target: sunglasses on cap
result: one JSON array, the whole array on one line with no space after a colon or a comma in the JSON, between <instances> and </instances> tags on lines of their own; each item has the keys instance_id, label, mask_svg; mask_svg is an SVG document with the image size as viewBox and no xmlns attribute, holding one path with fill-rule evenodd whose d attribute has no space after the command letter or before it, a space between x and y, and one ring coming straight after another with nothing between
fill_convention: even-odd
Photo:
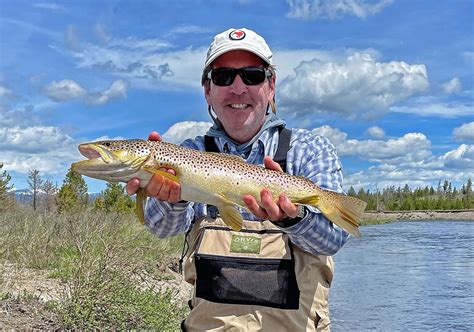
<instances>
[{"instance_id":1,"label":"sunglasses on cap","mask_svg":"<svg viewBox=\"0 0 474 332\"><path fill-rule=\"evenodd\" d=\"M230 68L224 67L212 69L208 74L208 79L211 79L214 84L218 86L227 86L231 85L234 81L237 74L241 77L242 81L247 85L257 85L263 83L266 78L272 76L272 73L266 68L256 67L252 67L248 67L236 68Z\"/></svg>"}]
</instances>

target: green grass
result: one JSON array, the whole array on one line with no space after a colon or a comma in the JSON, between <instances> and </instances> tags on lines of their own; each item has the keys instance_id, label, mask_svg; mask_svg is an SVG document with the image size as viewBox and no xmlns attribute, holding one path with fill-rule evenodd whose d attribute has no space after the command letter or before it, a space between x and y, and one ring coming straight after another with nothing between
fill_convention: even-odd
<instances>
[{"instance_id":1,"label":"green grass","mask_svg":"<svg viewBox=\"0 0 474 332\"><path fill-rule=\"evenodd\" d=\"M396 219L392 218L377 218L375 219L362 219L361 222L361 226L374 225L391 223L396 221Z\"/></svg>"},{"instance_id":2,"label":"green grass","mask_svg":"<svg viewBox=\"0 0 474 332\"><path fill-rule=\"evenodd\" d=\"M88 212L68 215L38 214L26 211L18 211L10 213L0 213L0 261L32 269L46 271L49 277L60 279L65 285L67 296L62 300L49 305L58 315L62 327L66 329L156 329L162 331L179 330L179 324L186 312L182 304L173 302L171 295L157 292L151 285L170 276L162 273L156 268L158 262L167 265L175 261L181 249L183 237L179 237L162 240L154 236L142 226L137 224L133 215L92 213Z\"/></svg>"}]
</instances>

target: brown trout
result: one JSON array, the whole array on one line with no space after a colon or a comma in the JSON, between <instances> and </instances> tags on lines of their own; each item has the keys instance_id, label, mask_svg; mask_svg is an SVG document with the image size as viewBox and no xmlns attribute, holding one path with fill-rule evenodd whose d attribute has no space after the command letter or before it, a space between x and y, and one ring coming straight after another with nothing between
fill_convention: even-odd
<instances>
[{"instance_id":1,"label":"brown trout","mask_svg":"<svg viewBox=\"0 0 474 332\"><path fill-rule=\"evenodd\" d=\"M356 198L322 189L306 178L272 170L256 165L246 163L241 157L227 154L200 151L161 141L133 139L131 140L116 140L102 141L80 144L78 149L88 159L71 164L73 170L87 176L112 182L126 182L133 178L139 178L141 187L137 193L137 212L140 222L144 222L143 202L146 198L144 188L156 172L180 184L182 200L201 203L211 204L217 207L224 222L236 231L242 228L242 217L236 206L247 208L242 198L246 194L251 194L259 203L261 189L268 188L276 202L282 192L295 204L311 205L319 209L330 221L356 236L360 235L358 228L361 216L366 206L365 202ZM176 176L161 170L159 168L171 168L175 170Z\"/></svg>"}]
</instances>

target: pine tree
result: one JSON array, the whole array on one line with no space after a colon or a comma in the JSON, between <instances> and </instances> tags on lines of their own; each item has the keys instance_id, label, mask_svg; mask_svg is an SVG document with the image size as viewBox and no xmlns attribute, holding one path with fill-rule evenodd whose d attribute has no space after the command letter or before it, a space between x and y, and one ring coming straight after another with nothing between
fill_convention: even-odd
<instances>
[{"instance_id":1,"label":"pine tree","mask_svg":"<svg viewBox=\"0 0 474 332\"><path fill-rule=\"evenodd\" d=\"M129 212L133 210L134 204L133 200L128 195L124 194L124 190L123 186L119 183L114 183L108 182L107 187L102 193L104 201L105 208L107 212Z\"/></svg>"},{"instance_id":2,"label":"pine tree","mask_svg":"<svg viewBox=\"0 0 474 332\"><path fill-rule=\"evenodd\" d=\"M448 192L448 183L449 183L446 179L443 184L443 193L445 196Z\"/></svg>"},{"instance_id":3,"label":"pine tree","mask_svg":"<svg viewBox=\"0 0 474 332\"><path fill-rule=\"evenodd\" d=\"M35 169L30 169L28 177L27 182L31 191L33 196L33 200L32 205L33 203L33 209L36 210L37 206L38 196L40 189L43 183L43 179L41 177L39 170Z\"/></svg>"},{"instance_id":4,"label":"pine tree","mask_svg":"<svg viewBox=\"0 0 474 332\"><path fill-rule=\"evenodd\" d=\"M470 197L469 196L472 194L472 181L470 177L467 182L465 190L466 192L466 196Z\"/></svg>"},{"instance_id":5,"label":"pine tree","mask_svg":"<svg viewBox=\"0 0 474 332\"><path fill-rule=\"evenodd\" d=\"M350 186L350 187L347 194L350 196L355 197L357 196L355 189L354 190L353 186Z\"/></svg>"},{"instance_id":6,"label":"pine tree","mask_svg":"<svg viewBox=\"0 0 474 332\"><path fill-rule=\"evenodd\" d=\"M9 174L8 174L6 170L2 172L1 171L3 167L3 163L0 162L0 211L6 211L10 209L14 204L14 199L9 193L9 192L13 187L14 186L8 183L11 181L11 178Z\"/></svg>"},{"instance_id":7,"label":"pine tree","mask_svg":"<svg viewBox=\"0 0 474 332\"><path fill-rule=\"evenodd\" d=\"M63 186L59 190L57 203L58 205L58 210L61 212L71 211L86 207L88 203L87 185L82 177L79 173L75 172L71 169L69 169L63 182Z\"/></svg>"},{"instance_id":8,"label":"pine tree","mask_svg":"<svg viewBox=\"0 0 474 332\"><path fill-rule=\"evenodd\" d=\"M99 210L109 212L128 212L133 211L134 207L134 202L129 196L124 193L124 187L119 183L115 183L107 182L107 188L101 192L94 202L94 210Z\"/></svg>"},{"instance_id":9,"label":"pine tree","mask_svg":"<svg viewBox=\"0 0 474 332\"><path fill-rule=\"evenodd\" d=\"M43 184L42 187L45 197L45 207L47 212L49 212L53 211L56 205L56 197L58 193L58 188L51 180L47 179Z\"/></svg>"}]
</instances>

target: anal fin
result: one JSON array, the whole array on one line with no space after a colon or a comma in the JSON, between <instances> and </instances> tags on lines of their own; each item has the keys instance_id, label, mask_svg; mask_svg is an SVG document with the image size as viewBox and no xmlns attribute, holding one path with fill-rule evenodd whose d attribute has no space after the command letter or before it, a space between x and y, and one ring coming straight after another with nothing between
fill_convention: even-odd
<instances>
[{"instance_id":1,"label":"anal fin","mask_svg":"<svg viewBox=\"0 0 474 332\"><path fill-rule=\"evenodd\" d=\"M144 209L144 204L146 201L146 190L143 188L139 188L136 195L136 214L140 223L143 225L145 224Z\"/></svg>"},{"instance_id":2,"label":"anal fin","mask_svg":"<svg viewBox=\"0 0 474 332\"><path fill-rule=\"evenodd\" d=\"M243 220L242 216L234 204L230 201L223 197L221 197L221 202L217 206L218 209L223 221L230 227L235 231L240 231L242 228Z\"/></svg>"}]
</instances>

